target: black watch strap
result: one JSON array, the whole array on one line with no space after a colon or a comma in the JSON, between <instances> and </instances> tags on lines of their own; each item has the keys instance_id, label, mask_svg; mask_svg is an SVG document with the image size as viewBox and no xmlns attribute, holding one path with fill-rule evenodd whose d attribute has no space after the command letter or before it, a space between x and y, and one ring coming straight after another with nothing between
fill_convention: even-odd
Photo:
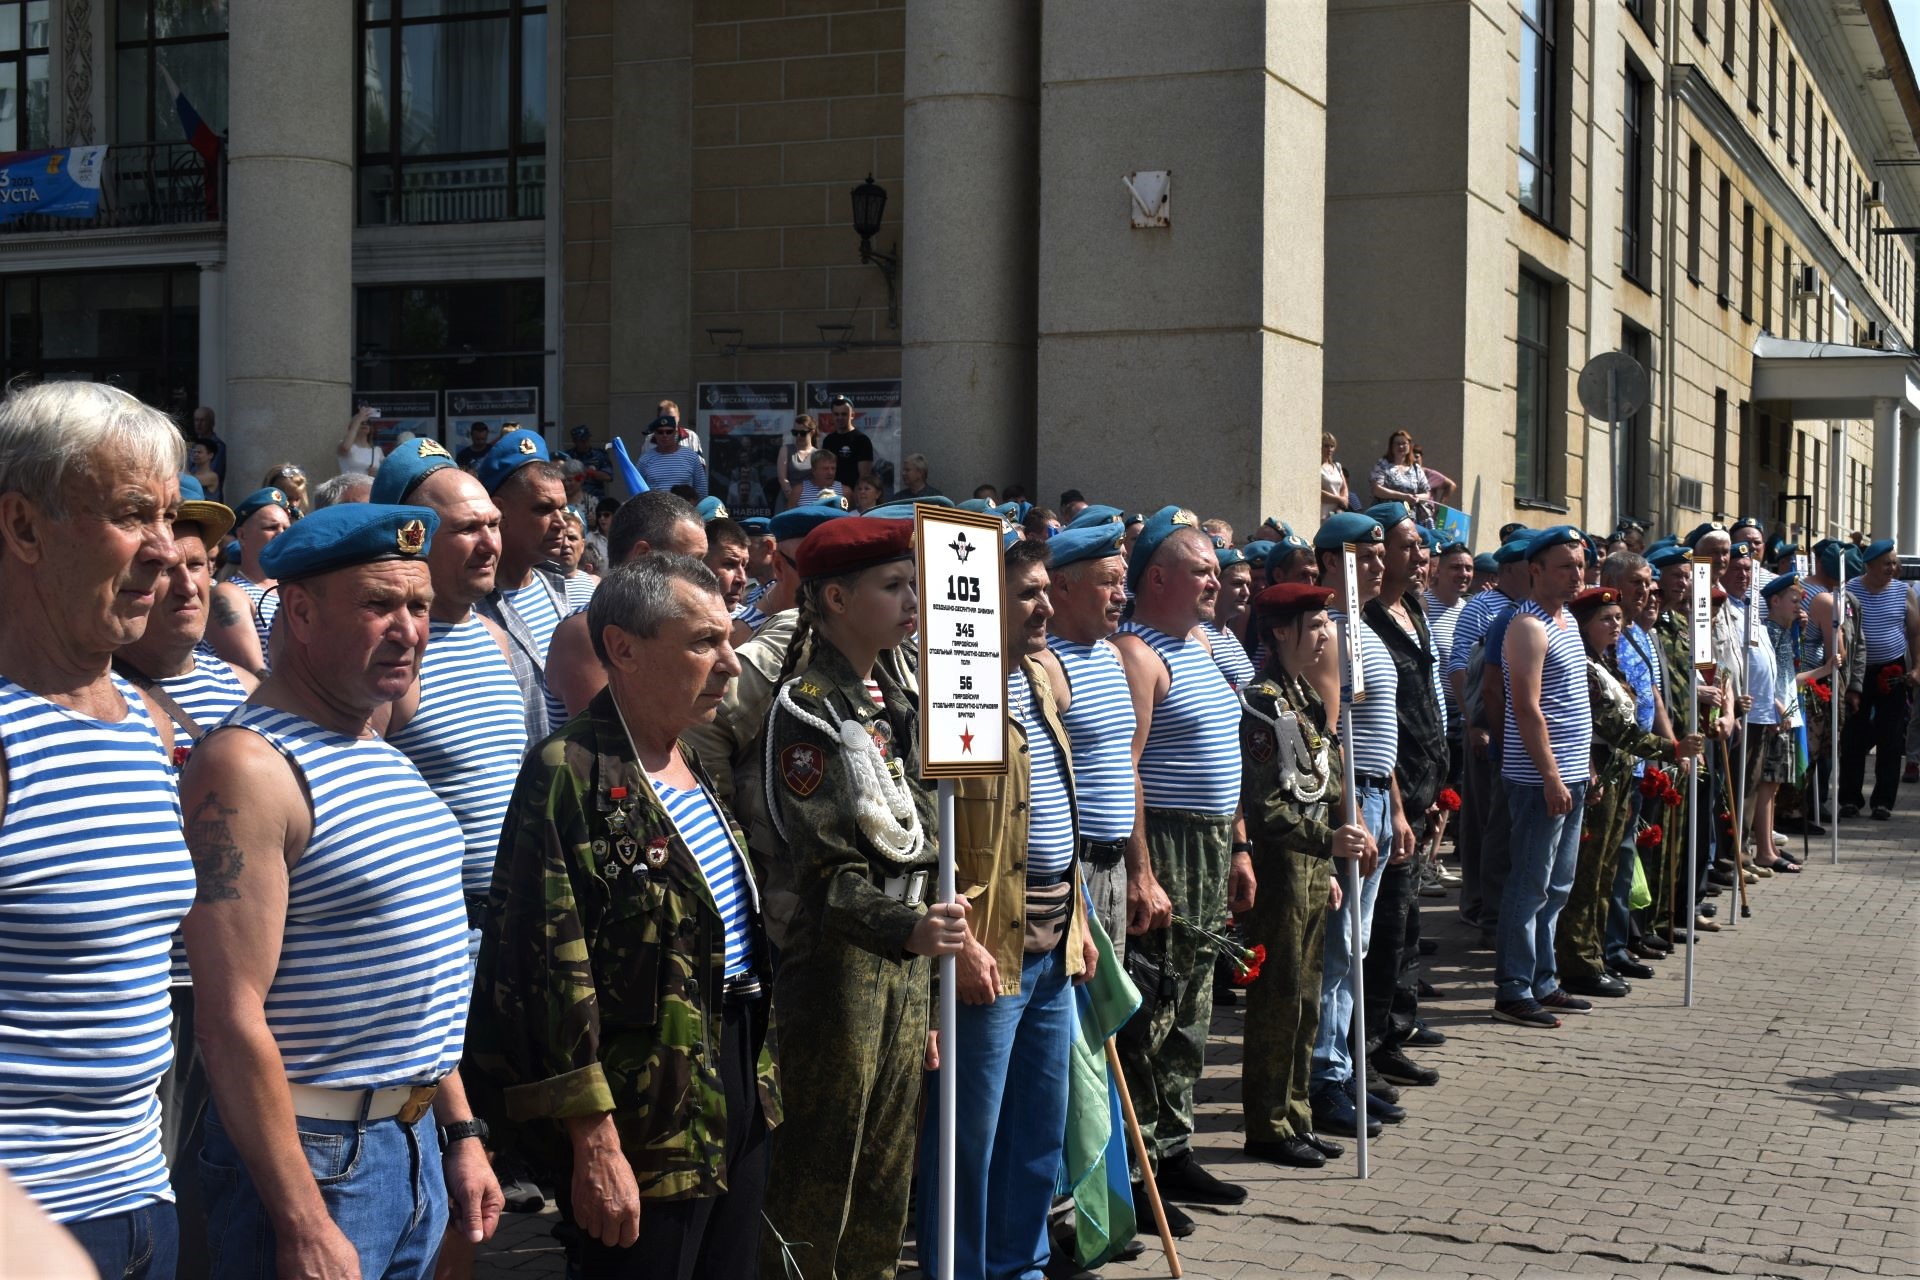
<instances>
[{"instance_id":1,"label":"black watch strap","mask_svg":"<svg viewBox=\"0 0 1920 1280\"><path fill-rule=\"evenodd\" d=\"M441 1127L439 1131L442 1149L449 1149L455 1142L469 1138L476 1138L484 1142L491 1134L485 1121L476 1117Z\"/></svg>"}]
</instances>

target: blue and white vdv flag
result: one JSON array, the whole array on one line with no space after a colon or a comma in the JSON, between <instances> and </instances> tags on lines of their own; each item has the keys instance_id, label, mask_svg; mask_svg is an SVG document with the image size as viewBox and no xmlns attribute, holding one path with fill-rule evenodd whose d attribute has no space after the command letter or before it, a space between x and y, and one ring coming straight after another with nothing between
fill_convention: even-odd
<instances>
[{"instance_id":1,"label":"blue and white vdv flag","mask_svg":"<svg viewBox=\"0 0 1920 1280\"><path fill-rule=\"evenodd\" d=\"M77 218L93 217L98 210L105 145L97 145L0 154L0 223L33 214Z\"/></svg>"}]
</instances>

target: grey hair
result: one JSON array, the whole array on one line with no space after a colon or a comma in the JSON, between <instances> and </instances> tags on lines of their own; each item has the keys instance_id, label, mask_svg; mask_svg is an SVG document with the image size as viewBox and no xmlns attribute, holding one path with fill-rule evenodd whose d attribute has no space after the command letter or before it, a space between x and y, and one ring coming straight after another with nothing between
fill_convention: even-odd
<instances>
[{"instance_id":1,"label":"grey hair","mask_svg":"<svg viewBox=\"0 0 1920 1280\"><path fill-rule=\"evenodd\" d=\"M676 553L657 552L609 571L594 592L586 614L595 657L604 665L608 659L602 633L611 625L643 638L653 637L665 621L686 615L673 585L681 581L717 598L722 595L718 578L700 559Z\"/></svg>"},{"instance_id":2,"label":"grey hair","mask_svg":"<svg viewBox=\"0 0 1920 1280\"><path fill-rule=\"evenodd\" d=\"M618 508L607 533L608 559L614 565L624 564L637 545L644 542L650 547L659 547L671 536L676 526L684 522L701 523L697 509L683 498L664 490L650 490L632 498Z\"/></svg>"},{"instance_id":3,"label":"grey hair","mask_svg":"<svg viewBox=\"0 0 1920 1280\"><path fill-rule=\"evenodd\" d=\"M1643 569L1650 569L1650 562L1642 555L1628 551L1619 551L1608 556L1600 562L1600 575L1604 582L1617 582L1633 575Z\"/></svg>"},{"instance_id":4,"label":"grey hair","mask_svg":"<svg viewBox=\"0 0 1920 1280\"><path fill-rule=\"evenodd\" d=\"M369 501L373 478L363 473L349 472L328 478L314 490L311 507L316 511L333 505ZM347 497L349 491L357 486L364 486L365 491L356 497Z\"/></svg>"},{"instance_id":5,"label":"grey hair","mask_svg":"<svg viewBox=\"0 0 1920 1280\"><path fill-rule=\"evenodd\" d=\"M173 476L185 467L187 448L182 436L169 417L116 387L87 381L53 381L10 389L0 403L0 494L18 493L55 519L65 519L67 488L76 475L88 471L96 454L105 453L149 476Z\"/></svg>"}]
</instances>

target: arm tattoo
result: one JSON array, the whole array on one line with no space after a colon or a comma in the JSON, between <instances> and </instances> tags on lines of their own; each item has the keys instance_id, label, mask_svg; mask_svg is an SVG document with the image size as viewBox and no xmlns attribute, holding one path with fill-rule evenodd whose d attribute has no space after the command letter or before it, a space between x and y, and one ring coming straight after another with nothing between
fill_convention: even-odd
<instances>
[{"instance_id":1,"label":"arm tattoo","mask_svg":"<svg viewBox=\"0 0 1920 1280\"><path fill-rule=\"evenodd\" d=\"M211 610L214 622L223 627L230 627L240 622L240 616L230 601L217 591L212 597Z\"/></svg>"},{"instance_id":2,"label":"arm tattoo","mask_svg":"<svg viewBox=\"0 0 1920 1280\"><path fill-rule=\"evenodd\" d=\"M240 895L235 883L244 864L242 850L234 843L227 820L239 811L221 804L217 792L209 791L186 822L186 834L197 877L196 901L203 903L238 899Z\"/></svg>"}]
</instances>

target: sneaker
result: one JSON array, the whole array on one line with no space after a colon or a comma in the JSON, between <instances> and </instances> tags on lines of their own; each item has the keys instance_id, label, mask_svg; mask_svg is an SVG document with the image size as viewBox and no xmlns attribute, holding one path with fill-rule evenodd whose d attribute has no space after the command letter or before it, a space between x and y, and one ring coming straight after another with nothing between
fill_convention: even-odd
<instances>
[{"instance_id":1,"label":"sneaker","mask_svg":"<svg viewBox=\"0 0 1920 1280\"><path fill-rule=\"evenodd\" d=\"M1558 1013L1586 1014L1591 1012L1593 1006L1589 1001L1575 997L1559 988L1548 996L1537 1001L1545 1009Z\"/></svg>"},{"instance_id":2,"label":"sneaker","mask_svg":"<svg viewBox=\"0 0 1920 1280\"><path fill-rule=\"evenodd\" d=\"M1357 1112L1353 1102L1341 1087L1329 1085L1321 1088L1312 1099L1314 1130L1316 1134L1325 1133L1350 1138L1357 1137ZM1366 1133L1370 1138L1379 1136L1383 1124L1377 1114L1369 1114Z\"/></svg>"},{"instance_id":3,"label":"sneaker","mask_svg":"<svg viewBox=\"0 0 1920 1280\"><path fill-rule=\"evenodd\" d=\"M1243 1203L1247 1197L1246 1188L1222 1180L1205 1169L1193 1156L1190 1150L1162 1158L1156 1178L1163 1199L1219 1206L1231 1206Z\"/></svg>"},{"instance_id":4,"label":"sneaker","mask_svg":"<svg viewBox=\"0 0 1920 1280\"><path fill-rule=\"evenodd\" d=\"M1457 887L1463 883L1463 877L1443 866L1438 868L1437 877L1440 883L1449 888Z\"/></svg>"},{"instance_id":5,"label":"sneaker","mask_svg":"<svg viewBox=\"0 0 1920 1280\"><path fill-rule=\"evenodd\" d=\"M1435 1069L1418 1064L1409 1059L1401 1049L1395 1047L1376 1051L1372 1056L1372 1065L1384 1079L1398 1085L1423 1087L1437 1084L1441 1074Z\"/></svg>"},{"instance_id":6,"label":"sneaker","mask_svg":"<svg viewBox=\"0 0 1920 1280\"><path fill-rule=\"evenodd\" d=\"M1442 1045L1448 1041L1445 1033L1429 1027L1425 1022L1416 1020L1414 1031L1407 1036L1406 1044L1427 1047Z\"/></svg>"},{"instance_id":7,"label":"sneaker","mask_svg":"<svg viewBox=\"0 0 1920 1280\"><path fill-rule=\"evenodd\" d=\"M1136 1207L1136 1235L1157 1235L1158 1229L1142 1183L1136 1180L1131 1187L1134 1203ZM1163 1194L1161 1202L1166 1219L1169 1234L1175 1238L1183 1239L1192 1235L1195 1229L1194 1220Z\"/></svg>"},{"instance_id":8,"label":"sneaker","mask_svg":"<svg viewBox=\"0 0 1920 1280\"><path fill-rule=\"evenodd\" d=\"M1555 1030L1561 1026L1561 1021L1534 999L1528 998L1523 1000L1496 1002L1492 1012L1494 1020L1516 1025Z\"/></svg>"},{"instance_id":9,"label":"sneaker","mask_svg":"<svg viewBox=\"0 0 1920 1280\"><path fill-rule=\"evenodd\" d=\"M546 1203L544 1195L524 1166L516 1161L500 1169L498 1173L506 1212L520 1214L536 1214L542 1212Z\"/></svg>"},{"instance_id":10,"label":"sneaker","mask_svg":"<svg viewBox=\"0 0 1920 1280\"><path fill-rule=\"evenodd\" d=\"M1449 888L1437 878L1423 878L1417 894L1422 897L1436 898L1448 896Z\"/></svg>"},{"instance_id":11,"label":"sneaker","mask_svg":"<svg viewBox=\"0 0 1920 1280\"><path fill-rule=\"evenodd\" d=\"M1881 821L1886 821L1890 820L1892 811L1888 806L1875 806L1872 810L1871 815L1873 819Z\"/></svg>"}]
</instances>

